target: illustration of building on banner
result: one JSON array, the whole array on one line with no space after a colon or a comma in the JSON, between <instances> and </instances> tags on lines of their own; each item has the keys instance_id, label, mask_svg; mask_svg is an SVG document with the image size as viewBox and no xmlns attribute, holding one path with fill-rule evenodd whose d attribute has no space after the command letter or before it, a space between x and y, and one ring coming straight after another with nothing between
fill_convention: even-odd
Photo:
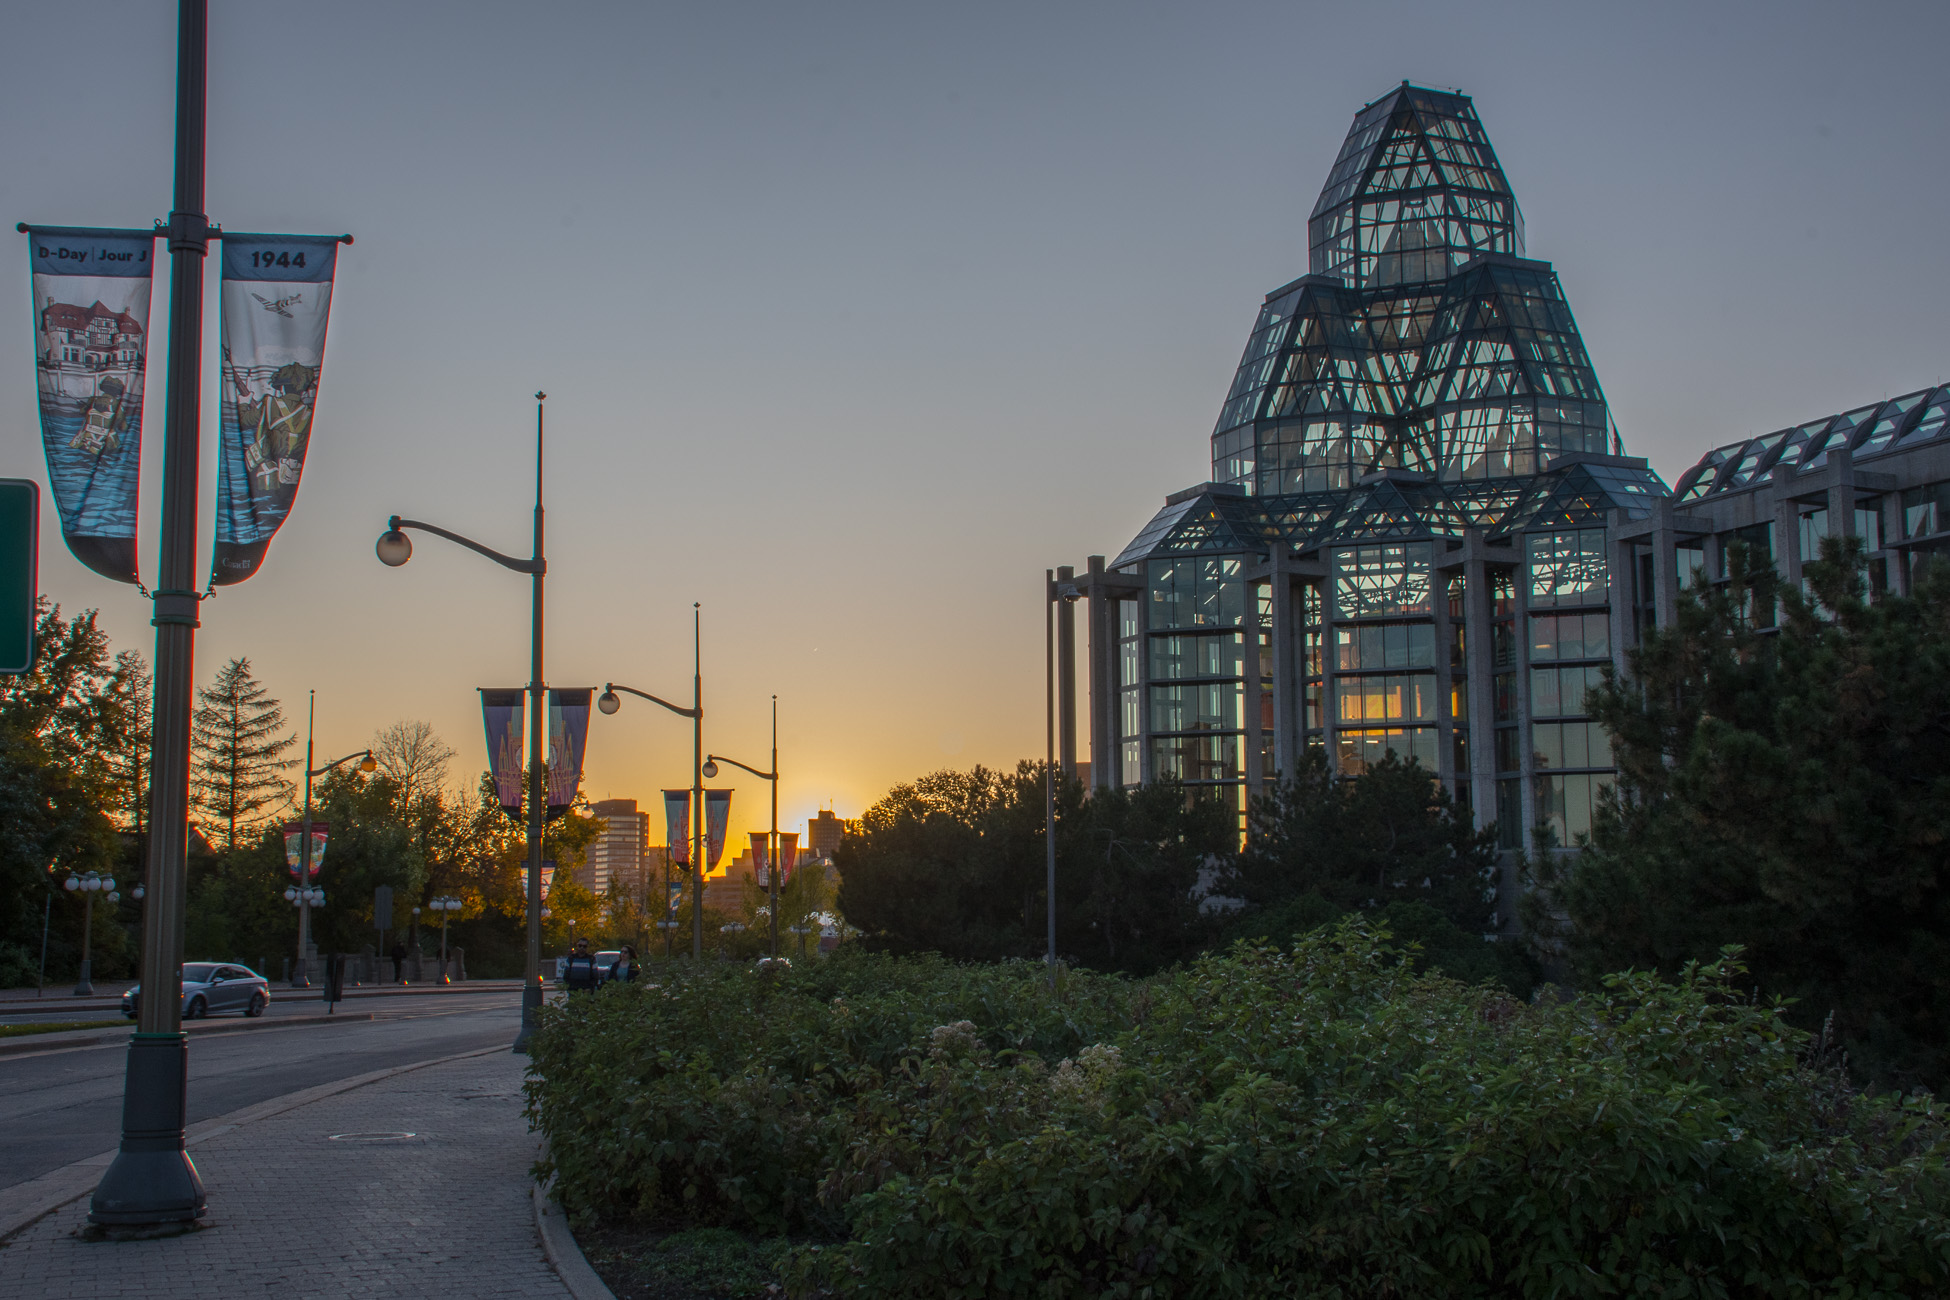
<instances>
[{"instance_id":1,"label":"illustration of building on banner","mask_svg":"<svg viewBox=\"0 0 1950 1300\"><path fill-rule=\"evenodd\" d=\"M90 401L107 391L119 397L140 386L134 381L143 364L144 323L129 311L107 306L99 298L86 307L61 301L50 295L46 297L38 318L37 360L44 391L69 398Z\"/></svg>"}]
</instances>

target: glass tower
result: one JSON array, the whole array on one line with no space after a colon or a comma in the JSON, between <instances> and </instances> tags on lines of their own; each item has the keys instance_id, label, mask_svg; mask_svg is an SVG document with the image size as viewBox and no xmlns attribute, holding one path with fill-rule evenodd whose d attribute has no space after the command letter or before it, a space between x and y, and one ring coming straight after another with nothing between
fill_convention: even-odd
<instances>
[{"instance_id":1,"label":"glass tower","mask_svg":"<svg viewBox=\"0 0 1950 1300\"><path fill-rule=\"evenodd\" d=\"M1601 730L1584 715L1584 692L1618 656L1608 522L1646 518L1671 492L1643 461L1624 457L1594 369L1552 266L1525 257L1523 220L1508 180L1468 96L1403 84L1357 114L1308 222L1310 273L1266 295L1211 438L1212 482L1175 494L1129 546L1090 579L1104 609L1091 634L1103 657L1093 668L1093 751L1099 783L1128 785L1168 776L1243 811L1247 792L1317 750L1342 772L1358 772L1390 751L1420 761L1516 848L1542 823L1567 844L1589 824L1591 800L1612 767Z\"/></svg>"}]
</instances>

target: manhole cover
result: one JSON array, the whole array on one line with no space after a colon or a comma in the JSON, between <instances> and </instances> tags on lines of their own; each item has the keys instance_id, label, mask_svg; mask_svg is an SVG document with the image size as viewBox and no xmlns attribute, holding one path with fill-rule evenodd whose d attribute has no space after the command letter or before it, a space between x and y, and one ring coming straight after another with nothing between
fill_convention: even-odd
<instances>
[{"instance_id":1,"label":"manhole cover","mask_svg":"<svg viewBox=\"0 0 1950 1300\"><path fill-rule=\"evenodd\" d=\"M401 1142L415 1139L419 1134L412 1132L352 1132L329 1135L327 1140L333 1141L357 1143L378 1143Z\"/></svg>"}]
</instances>

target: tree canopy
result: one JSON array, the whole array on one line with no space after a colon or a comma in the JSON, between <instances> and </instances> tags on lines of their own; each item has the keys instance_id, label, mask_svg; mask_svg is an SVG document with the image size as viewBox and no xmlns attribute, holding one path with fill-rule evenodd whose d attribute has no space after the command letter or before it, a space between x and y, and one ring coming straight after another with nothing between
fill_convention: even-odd
<instances>
[{"instance_id":1,"label":"tree canopy","mask_svg":"<svg viewBox=\"0 0 1950 1300\"><path fill-rule=\"evenodd\" d=\"M1628 966L1670 973L1739 943L1760 991L1792 1000L1791 1017L1812 1029L1829 1017L1860 1072L1883 1083L1941 1086L1950 1075L1950 901L1943 872L1950 833L1950 569L1925 564L1912 596L1866 600L1859 542L1828 538L1821 559L1806 566L1806 593L1788 587L1741 548L1730 548L1728 583L1683 592L1674 625L1647 632L1624 680L1613 678L1588 703L1612 734L1619 782L1600 808L1585 852L1542 864L1529 920L1588 978Z\"/></svg>"}]
</instances>

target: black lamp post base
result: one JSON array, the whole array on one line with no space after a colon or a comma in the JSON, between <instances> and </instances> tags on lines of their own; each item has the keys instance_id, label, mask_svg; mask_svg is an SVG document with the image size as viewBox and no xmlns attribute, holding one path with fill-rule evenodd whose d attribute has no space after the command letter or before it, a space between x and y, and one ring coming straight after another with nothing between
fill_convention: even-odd
<instances>
[{"instance_id":1,"label":"black lamp post base","mask_svg":"<svg viewBox=\"0 0 1950 1300\"><path fill-rule=\"evenodd\" d=\"M528 1043L536 1028L539 1012L544 1000L543 990L537 983L523 987L521 1028L512 1046L512 1052L525 1055L528 1051Z\"/></svg>"},{"instance_id":2,"label":"black lamp post base","mask_svg":"<svg viewBox=\"0 0 1950 1300\"><path fill-rule=\"evenodd\" d=\"M90 1222L107 1228L190 1223L206 1214L206 1192L184 1147L188 1051L186 1034L135 1034L131 1041L126 1076L122 1146L92 1196Z\"/></svg>"}]
</instances>

